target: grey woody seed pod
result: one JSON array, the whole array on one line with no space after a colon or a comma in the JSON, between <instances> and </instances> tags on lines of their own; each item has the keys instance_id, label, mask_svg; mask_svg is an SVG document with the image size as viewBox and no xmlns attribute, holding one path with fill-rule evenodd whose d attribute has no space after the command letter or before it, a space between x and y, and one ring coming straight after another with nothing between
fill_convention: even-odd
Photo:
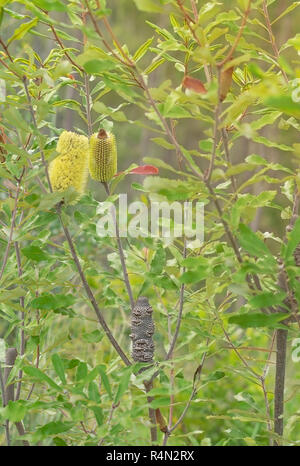
<instances>
[{"instance_id":1,"label":"grey woody seed pod","mask_svg":"<svg viewBox=\"0 0 300 466\"><path fill-rule=\"evenodd\" d=\"M154 350L153 336L154 332L154 325L152 317L153 310L149 303L148 299L145 297L139 297L132 312L131 326L132 350L132 356L135 362L153 362Z\"/></svg>"}]
</instances>

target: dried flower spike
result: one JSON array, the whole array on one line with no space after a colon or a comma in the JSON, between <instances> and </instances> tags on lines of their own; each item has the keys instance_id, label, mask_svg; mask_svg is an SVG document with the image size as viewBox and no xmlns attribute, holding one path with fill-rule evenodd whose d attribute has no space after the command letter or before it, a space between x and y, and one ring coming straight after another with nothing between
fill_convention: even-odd
<instances>
[{"instance_id":1,"label":"dried flower spike","mask_svg":"<svg viewBox=\"0 0 300 466\"><path fill-rule=\"evenodd\" d=\"M97 133L93 134L90 139L89 160L89 168L91 177L95 180L103 182L107 182L111 180L117 171L117 149L116 144L115 137L112 133L108 133L102 129Z\"/></svg>"},{"instance_id":2,"label":"dried flower spike","mask_svg":"<svg viewBox=\"0 0 300 466\"><path fill-rule=\"evenodd\" d=\"M88 137L71 132L65 131L60 136L57 146L57 150L60 154L50 163L49 170L50 181L52 185L53 191L64 191L71 187L75 189L80 195L84 193L88 177L88 152L89 148L88 143Z\"/></svg>"},{"instance_id":3,"label":"dried flower spike","mask_svg":"<svg viewBox=\"0 0 300 466\"><path fill-rule=\"evenodd\" d=\"M132 356L135 362L152 362L154 354L154 345L153 341L154 327L152 316L153 311L146 297L139 297L136 303L132 313L131 325L132 351Z\"/></svg>"}]
</instances>

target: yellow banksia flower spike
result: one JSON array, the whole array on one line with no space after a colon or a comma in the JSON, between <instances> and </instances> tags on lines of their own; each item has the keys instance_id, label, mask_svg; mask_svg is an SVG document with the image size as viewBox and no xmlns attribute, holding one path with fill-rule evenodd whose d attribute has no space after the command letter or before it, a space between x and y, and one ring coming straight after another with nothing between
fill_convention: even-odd
<instances>
[{"instance_id":1,"label":"yellow banksia flower spike","mask_svg":"<svg viewBox=\"0 0 300 466\"><path fill-rule=\"evenodd\" d=\"M107 182L111 180L117 171L117 150L115 138L113 134L109 132L107 133L104 129L100 129L99 133L95 133L91 136L90 140L89 159L89 169L91 177L95 180L103 182Z\"/></svg>"},{"instance_id":2,"label":"yellow banksia flower spike","mask_svg":"<svg viewBox=\"0 0 300 466\"><path fill-rule=\"evenodd\" d=\"M49 170L49 175L53 191L63 191L73 187L79 196L83 194L87 183L88 175L88 157L89 145L88 138L82 135L79 135L73 132L63 131L59 138L57 146L57 152L60 154L50 163Z\"/></svg>"}]
</instances>

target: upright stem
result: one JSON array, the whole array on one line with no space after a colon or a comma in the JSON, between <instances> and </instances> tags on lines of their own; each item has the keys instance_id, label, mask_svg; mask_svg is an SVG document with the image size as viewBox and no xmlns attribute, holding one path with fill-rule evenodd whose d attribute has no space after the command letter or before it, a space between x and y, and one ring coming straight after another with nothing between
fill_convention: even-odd
<instances>
[{"instance_id":1,"label":"upright stem","mask_svg":"<svg viewBox=\"0 0 300 466\"><path fill-rule=\"evenodd\" d=\"M89 78L87 73L84 73L85 88L86 100L86 104L87 120L88 134L89 138L91 137L92 133L92 127L91 112L90 97L90 93Z\"/></svg>"},{"instance_id":2,"label":"upright stem","mask_svg":"<svg viewBox=\"0 0 300 466\"><path fill-rule=\"evenodd\" d=\"M275 382L274 405L274 429L275 433L279 436L283 436L283 431L284 421L283 417L284 413L284 390L285 384L286 362L286 354L287 342L288 330L282 329L278 329L276 339L276 367ZM279 441L274 441L274 445L279 445Z\"/></svg>"},{"instance_id":3,"label":"upright stem","mask_svg":"<svg viewBox=\"0 0 300 466\"><path fill-rule=\"evenodd\" d=\"M172 340L170 344L170 347L167 354L166 359L167 360L171 359L176 344L180 329L182 319L184 300L184 293L185 287L183 282L180 289L179 308L179 309L176 327ZM184 243L183 256L184 260L186 257L186 239L184 239ZM183 268L183 273L185 272L185 268Z\"/></svg>"},{"instance_id":4,"label":"upright stem","mask_svg":"<svg viewBox=\"0 0 300 466\"><path fill-rule=\"evenodd\" d=\"M97 316L99 322L111 343L123 361L128 367L132 364L125 354L112 334L100 310L93 294L89 286L80 264L70 233L68 229L64 223L61 214L61 207L59 204L57 207L57 214L61 223L63 229L74 261L76 266L84 288L91 304Z\"/></svg>"},{"instance_id":5,"label":"upright stem","mask_svg":"<svg viewBox=\"0 0 300 466\"><path fill-rule=\"evenodd\" d=\"M157 431L156 422L155 409L154 409L150 406L151 402L155 399L151 396L147 396L147 400L149 404L148 413L149 411L149 418L151 425L150 429L151 439L151 443L152 445L156 445L157 441ZM144 385L147 393L151 392L150 391L153 387L153 381L147 382L145 380Z\"/></svg>"},{"instance_id":6,"label":"upright stem","mask_svg":"<svg viewBox=\"0 0 300 466\"><path fill-rule=\"evenodd\" d=\"M21 322L20 343L20 354L21 358L24 355L25 351L25 334L24 327L25 313L23 310L21 313ZM18 276L21 277L23 272L21 262L20 252L19 247L19 243L15 241L15 248L18 270ZM19 381L18 381L16 393L15 398L17 401L20 397L22 382L23 371L21 370L20 369L18 376ZM24 310L24 296L20 296L20 305Z\"/></svg>"},{"instance_id":7,"label":"upright stem","mask_svg":"<svg viewBox=\"0 0 300 466\"><path fill-rule=\"evenodd\" d=\"M130 302L131 308L133 311L134 305L134 300L132 290L129 279L124 252L120 236L118 221L116 216L114 216L115 227L116 231L116 236L118 247L120 258L123 274L124 279L128 295ZM110 195L110 190L108 184L105 182L103 182L104 187L106 192L109 197Z\"/></svg>"},{"instance_id":8,"label":"upright stem","mask_svg":"<svg viewBox=\"0 0 300 466\"><path fill-rule=\"evenodd\" d=\"M6 400L5 385L5 381L2 372L1 362L0 364L0 383L2 399L2 406L5 407L6 405ZM10 437L9 422L6 418L5 423L5 428L6 442L7 446L10 446Z\"/></svg>"}]
</instances>

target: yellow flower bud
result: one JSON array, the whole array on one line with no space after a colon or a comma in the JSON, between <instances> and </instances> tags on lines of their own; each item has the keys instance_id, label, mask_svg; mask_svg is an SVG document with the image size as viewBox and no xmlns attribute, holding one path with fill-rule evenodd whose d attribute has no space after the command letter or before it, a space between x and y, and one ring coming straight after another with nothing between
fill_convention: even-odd
<instances>
[{"instance_id":1,"label":"yellow flower bud","mask_svg":"<svg viewBox=\"0 0 300 466\"><path fill-rule=\"evenodd\" d=\"M88 154L89 146L87 137L72 132L64 131L60 136L58 141L57 150L60 154L50 163L49 170L50 179L53 191L64 191L71 187L77 191L79 195L82 195L86 187L88 176Z\"/></svg>"},{"instance_id":2,"label":"yellow flower bud","mask_svg":"<svg viewBox=\"0 0 300 466\"><path fill-rule=\"evenodd\" d=\"M96 133L92 135L90 139L89 160L89 168L91 177L95 180L103 182L107 182L111 180L117 171L117 150L115 138L112 133L106 133L106 130L101 129L98 134Z\"/></svg>"}]
</instances>

